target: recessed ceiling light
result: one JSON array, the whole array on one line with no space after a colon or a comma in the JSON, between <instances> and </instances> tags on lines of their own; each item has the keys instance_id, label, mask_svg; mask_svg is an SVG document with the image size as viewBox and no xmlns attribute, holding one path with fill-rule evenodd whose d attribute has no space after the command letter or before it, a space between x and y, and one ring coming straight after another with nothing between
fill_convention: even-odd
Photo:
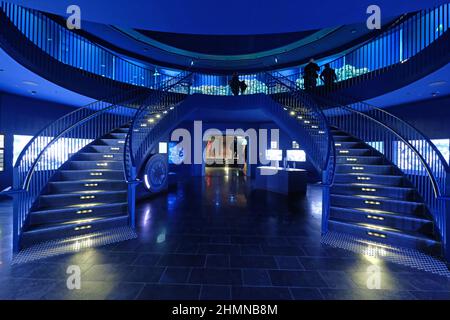
<instances>
[{"instance_id":1,"label":"recessed ceiling light","mask_svg":"<svg viewBox=\"0 0 450 320\"><path fill-rule=\"evenodd\" d=\"M29 91L32 95L36 95L37 93L37 91L31 90L33 91Z\"/></svg>"},{"instance_id":2,"label":"recessed ceiling light","mask_svg":"<svg viewBox=\"0 0 450 320\"><path fill-rule=\"evenodd\" d=\"M31 81L22 81L23 84L33 86L37 86L39 85L35 82Z\"/></svg>"},{"instance_id":3,"label":"recessed ceiling light","mask_svg":"<svg viewBox=\"0 0 450 320\"><path fill-rule=\"evenodd\" d=\"M447 82L443 80L439 80L441 81L436 81L429 83L429 86L432 87L441 86L447 84Z\"/></svg>"}]
</instances>

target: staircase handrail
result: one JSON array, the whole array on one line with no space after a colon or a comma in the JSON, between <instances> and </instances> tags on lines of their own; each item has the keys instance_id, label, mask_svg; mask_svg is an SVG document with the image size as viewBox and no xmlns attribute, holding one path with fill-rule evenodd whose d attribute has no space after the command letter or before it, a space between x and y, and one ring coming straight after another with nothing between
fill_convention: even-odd
<instances>
[{"instance_id":1,"label":"staircase handrail","mask_svg":"<svg viewBox=\"0 0 450 320\"><path fill-rule=\"evenodd\" d=\"M171 90L180 85L186 84L190 86L190 82L186 80L189 80L193 74L189 71L184 71L186 72L182 72L175 77L167 81L162 83L159 87L157 93L159 94L158 96L150 95L146 101L141 105L135 114L131 122L131 124L125 140L124 151L124 158L125 178L128 183L136 179L131 172L131 168L136 168L138 164L136 162L135 154L135 150L133 150L133 144L135 141L134 135L138 121L140 121L145 114L149 106L154 104L162 100L163 96L169 94ZM143 142L141 140L140 144Z\"/></svg>"},{"instance_id":2,"label":"staircase handrail","mask_svg":"<svg viewBox=\"0 0 450 320\"><path fill-rule=\"evenodd\" d=\"M281 74L277 72L267 73L270 78L274 80L288 89L290 94L297 98L300 98L302 102L306 102L309 107L315 112L319 120L323 123L327 138L328 142L328 146L326 155L322 164L321 169L323 171L327 170L328 177L326 177L325 181L322 181L323 184L332 185L334 181L334 172L336 165L336 152L334 140L328 121L320 107L316 104L314 100L304 91L297 87L297 85L289 79L285 77ZM283 82L284 79L287 83Z\"/></svg>"},{"instance_id":3,"label":"staircase handrail","mask_svg":"<svg viewBox=\"0 0 450 320\"><path fill-rule=\"evenodd\" d=\"M15 189L19 189L28 190L30 180L34 170L42 156L49 147L54 144L57 139L72 129L81 124L84 119L89 115L98 115L99 113L106 112L116 106L116 104L143 91L140 89L135 89L130 92L124 93L111 98L105 98L88 104L64 115L58 119L52 122L43 128L28 142L19 155L13 168L17 171L27 172L23 179L19 178L16 182ZM41 137L45 139L40 140ZM49 139L51 141L45 141Z\"/></svg>"}]
</instances>

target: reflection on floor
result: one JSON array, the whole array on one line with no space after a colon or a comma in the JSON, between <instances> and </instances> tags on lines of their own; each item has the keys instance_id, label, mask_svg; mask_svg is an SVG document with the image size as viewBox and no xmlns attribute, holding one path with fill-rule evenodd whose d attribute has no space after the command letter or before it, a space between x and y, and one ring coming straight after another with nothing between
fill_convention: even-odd
<instances>
[{"instance_id":1,"label":"reflection on floor","mask_svg":"<svg viewBox=\"0 0 450 320\"><path fill-rule=\"evenodd\" d=\"M450 299L450 284L448 278L420 271L367 256L320 244L321 189L315 186L309 188L307 198L288 201L284 198L272 194L252 193L245 177L208 175L203 178L192 178L189 182L180 183L176 191L139 205L138 230L139 238L95 249L88 249L75 254L51 258L37 262L11 266L11 202L0 202L0 299L236 299ZM77 265L81 270L81 290L69 290L66 285L67 267ZM368 289L368 284L377 287L373 277L373 264L379 267L380 290Z\"/></svg>"}]
</instances>

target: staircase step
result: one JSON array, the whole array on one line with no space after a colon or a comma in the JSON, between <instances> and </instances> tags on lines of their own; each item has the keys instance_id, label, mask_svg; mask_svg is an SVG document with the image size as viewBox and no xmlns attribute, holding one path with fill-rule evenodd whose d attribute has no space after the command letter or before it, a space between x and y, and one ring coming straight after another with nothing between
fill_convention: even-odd
<instances>
[{"instance_id":1,"label":"staircase step","mask_svg":"<svg viewBox=\"0 0 450 320\"><path fill-rule=\"evenodd\" d=\"M86 236L100 230L104 230L121 226L126 226L128 223L128 216L124 215L115 217L97 218L85 220L71 221L55 224L51 224L25 231L22 235L21 242L21 247L27 247L37 243L62 238L77 236Z\"/></svg>"},{"instance_id":2,"label":"staircase step","mask_svg":"<svg viewBox=\"0 0 450 320\"><path fill-rule=\"evenodd\" d=\"M393 228L410 232L414 232L431 236L433 231L433 223L431 220L421 217L413 215L409 215L402 213L391 212L379 210L356 208L348 208L330 207L330 218L337 220L351 222L370 224L383 227Z\"/></svg>"},{"instance_id":3,"label":"staircase step","mask_svg":"<svg viewBox=\"0 0 450 320\"><path fill-rule=\"evenodd\" d=\"M363 173L378 174L387 175L393 173L393 166L391 165L377 165L357 164L337 164L336 167L336 173Z\"/></svg>"},{"instance_id":4,"label":"staircase step","mask_svg":"<svg viewBox=\"0 0 450 320\"><path fill-rule=\"evenodd\" d=\"M409 200L413 201L417 199L417 194L416 190L412 188L402 187L393 187L382 185L373 184L367 183L334 183L331 189L331 193L334 194L348 195L363 194L387 197L400 200Z\"/></svg>"},{"instance_id":5,"label":"staircase step","mask_svg":"<svg viewBox=\"0 0 450 320\"><path fill-rule=\"evenodd\" d=\"M359 142L358 140L350 136L346 135L342 136L335 136L333 137L335 142L342 142L340 141L345 142L343 141L348 142Z\"/></svg>"},{"instance_id":6,"label":"staircase step","mask_svg":"<svg viewBox=\"0 0 450 320\"><path fill-rule=\"evenodd\" d=\"M59 170L55 176L55 180L62 181L71 181L86 180L99 179L103 180L104 179L119 180L124 179L124 174L123 170L98 169L94 169L92 170Z\"/></svg>"},{"instance_id":7,"label":"staircase step","mask_svg":"<svg viewBox=\"0 0 450 320\"><path fill-rule=\"evenodd\" d=\"M105 138L110 139L117 139L122 140L126 138L127 134L127 132L111 132L105 136Z\"/></svg>"},{"instance_id":8,"label":"staircase step","mask_svg":"<svg viewBox=\"0 0 450 320\"><path fill-rule=\"evenodd\" d=\"M429 237L424 236L420 234L405 232L392 228L381 228L375 225L359 223L349 223L344 221L334 220L329 220L329 230L332 231L350 234L367 239L369 241L376 243L392 245L399 247L404 247L417 249L429 254L436 255L440 254L440 243Z\"/></svg>"},{"instance_id":9,"label":"staircase step","mask_svg":"<svg viewBox=\"0 0 450 320\"><path fill-rule=\"evenodd\" d=\"M92 180L70 181L54 181L49 183L48 186L47 194L52 193L69 193L73 192L82 191L93 190L91 191L102 190L114 191L121 190L127 190L127 185L124 179L121 180L93 179Z\"/></svg>"},{"instance_id":10,"label":"staircase step","mask_svg":"<svg viewBox=\"0 0 450 320\"><path fill-rule=\"evenodd\" d=\"M373 164L371 165L378 164L382 164L383 162L383 158L379 156L354 156L348 155L344 156L338 155L336 158L336 163L339 164Z\"/></svg>"},{"instance_id":11,"label":"staircase step","mask_svg":"<svg viewBox=\"0 0 450 320\"><path fill-rule=\"evenodd\" d=\"M347 142L345 141L338 141L340 142L335 142L335 147L337 150L342 149L356 149L363 148L367 150L368 150L366 146L362 143L358 141Z\"/></svg>"},{"instance_id":12,"label":"staircase step","mask_svg":"<svg viewBox=\"0 0 450 320\"><path fill-rule=\"evenodd\" d=\"M106 153L123 154L124 150L124 149L123 145L118 146L100 145L90 145L84 150L87 152L93 152Z\"/></svg>"},{"instance_id":13,"label":"staircase step","mask_svg":"<svg viewBox=\"0 0 450 320\"><path fill-rule=\"evenodd\" d=\"M80 152L76 154L70 159L73 161L123 161L123 153L112 153L104 152L106 153L92 152Z\"/></svg>"},{"instance_id":14,"label":"staircase step","mask_svg":"<svg viewBox=\"0 0 450 320\"><path fill-rule=\"evenodd\" d=\"M336 173L334 182L339 184L340 183L370 183L379 185L394 186L404 186L404 177L400 176L392 175L380 175L376 174L356 173L349 173L351 174L343 173Z\"/></svg>"},{"instance_id":15,"label":"staircase step","mask_svg":"<svg viewBox=\"0 0 450 320\"><path fill-rule=\"evenodd\" d=\"M72 160L74 161L69 161L64 164L63 168L66 170L79 170L100 169L123 170L123 161L107 160L93 161L85 160L87 161L82 161Z\"/></svg>"},{"instance_id":16,"label":"staircase step","mask_svg":"<svg viewBox=\"0 0 450 320\"><path fill-rule=\"evenodd\" d=\"M104 138L103 139L99 139L96 144L97 145L118 146L122 146L123 147L125 143L125 139L124 139Z\"/></svg>"},{"instance_id":17,"label":"staircase step","mask_svg":"<svg viewBox=\"0 0 450 320\"><path fill-rule=\"evenodd\" d=\"M363 208L380 210L394 212L414 214L425 214L425 208L424 204L420 202L404 201L381 197L372 197L365 195L341 195L333 194L329 197L331 198L330 202L332 206L338 207L351 208Z\"/></svg>"},{"instance_id":18,"label":"staircase step","mask_svg":"<svg viewBox=\"0 0 450 320\"><path fill-rule=\"evenodd\" d=\"M87 204L104 203L117 203L127 201L127 191L122 190L120 191L105 191L95 192L71 193L57 194L41 195L38 199L37 203L37 207L41 209L52 208L57 208L71 206L81 207Z\"/></svg>"},{"instance_id":19,"label":"staircase step","mask_svg":"<svg viewBox=\"0 0 450 320\"><path fill-rule=\"evenodd\" d=\"M350 149L346 148L336 148L336 155L339 156L370 156L373 154L372 150L371 150L367 148L354 148Z\"/></svg>"},{"instance_id":20,"label":"staircase step","mask_svg":"<svg viewBox=\"0 0 450 320\"><path fill-rule=\"evenodd\" d=\"M102 203L91 206L72 208L74 207L68 207L57 209L53 209L34 211L30 213L30 225L34 226L36 225L51 224L74 220L93 218L122 215L127 214L128 205L126 201L121 203Z\"/></svg>"}]
</instances>

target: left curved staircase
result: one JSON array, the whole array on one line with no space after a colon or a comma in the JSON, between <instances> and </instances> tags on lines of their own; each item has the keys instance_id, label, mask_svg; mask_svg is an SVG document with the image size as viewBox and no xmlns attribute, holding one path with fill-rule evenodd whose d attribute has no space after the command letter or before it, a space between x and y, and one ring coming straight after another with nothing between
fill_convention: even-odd
<instances>
[{"instance_id":1,"label":"left curved staircase","mask_svg":"<svg viewBox=\"0 0 450 320\"><path fill-rule=\"evenodd\" d=\"M20 247L25 248L37 243L58 239L89 234L94 232L128 225L127 186L123 171L123 145L129 128L125 126L116 129L106 135L95 140L70 157L52 177L30 210L29 219L25 226L21 239Z\"/></svg>"}]
</instances>

